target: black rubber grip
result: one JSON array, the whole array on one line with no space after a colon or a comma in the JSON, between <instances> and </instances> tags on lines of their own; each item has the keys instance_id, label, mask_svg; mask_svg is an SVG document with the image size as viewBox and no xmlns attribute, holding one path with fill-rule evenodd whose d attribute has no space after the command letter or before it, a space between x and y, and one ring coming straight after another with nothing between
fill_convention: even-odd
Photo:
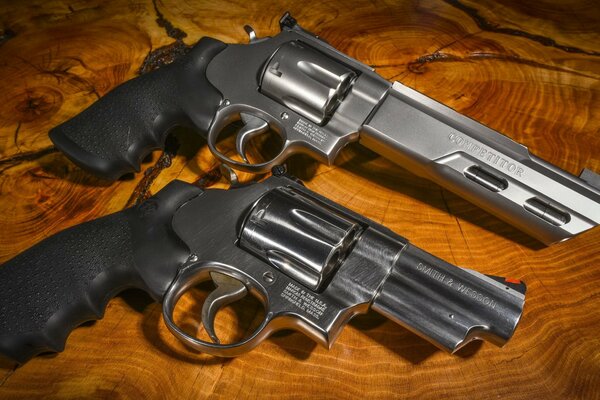
<instances>
[{"instance_id":1,"label":"black rubber grip","mask_svg":"<svg viewBox=\"0 0 600 400\"><path fill-rule=\"evenodd\" d=\"M170 226L175 210L190 199L202 193L201 189L178 181L174 181L155 196L136 207L70 228L46 239L9 261L0 267L0 352L21 363L42 352L59 352L63 350L68 336L75 327L86 321L101 319L108 301L124 288L135 287L145 290L156 300L160 300L175 277L179 266L189 258L189 249L176 235Z\"/></svg>"},{"instance_id":2,"label":"black rubber grip","mask_svg":"<svg viewBox=\"0 0 600 400\"><path fill-rule=\"evenodd\" d=\"M186 126L195 128L206 134L222 98L221 93L206 79L206 69L211 60L228 45L215 39L204 37L186 55L168 65L121 84L75 117L52 129L49 135L54 144L76 164L92 173L105 179L114 180L127 173L139 171L141 160L154 149L163 148L168 131L175 126Z\"/></svg>"}]
</instances>

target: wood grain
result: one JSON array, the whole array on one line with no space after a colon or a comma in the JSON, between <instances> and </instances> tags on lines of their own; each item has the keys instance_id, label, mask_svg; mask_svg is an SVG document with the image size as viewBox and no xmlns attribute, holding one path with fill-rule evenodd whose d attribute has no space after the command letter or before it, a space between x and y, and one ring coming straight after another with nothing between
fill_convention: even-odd
<instances>
[{"instance_id":1,"label":"wood grain","mask_svg":"<svg viewBox=\"0 0 600 400\"><path fill-rule=\"evenodd\" d=\"M537 2L430 0L420 2L331 0L317 2L161 0L0 2L0 233L0 263L39 241L69 226L119 210L159 190L172 179L218 181L215 162L202 140L187 132L180 132L162 156L156 152L140 174L110 185L79 170L52 147L46 131L85 108L116 85L171 60L180 51L206 34L227 42L247 42L242 26L249 22L260 35L275 35L280 14L289 9L305 28L322 36L338 49L376 68L386 78L404 83L527 145L537 155L576 175L584 166L600 172L600 12L595 1L542 0ZM443 398L600 399L600 229L548 248L432 183L420 179L357 145L348 146L335 166L326 167L299 156L290 161L290 171L305 180L308 187L395 230L419 246L455 264L494 274L521 278L529 285L525 313L513 339L501 350L488 343L472 345L455 357L444 354L409 332L372 313L353 320L329 352L298 333L283 333L270 338L250 354L229 361L186 350L163 326L159 307L139 291L126 292L109 303L104 320L74 330L63 353L38 357L18 368L6 359L0 365L0 397L5 398ZM256 318L257 305L249 305L242 313L228 312L223 322Z\"/></svg>"}]
</instances>

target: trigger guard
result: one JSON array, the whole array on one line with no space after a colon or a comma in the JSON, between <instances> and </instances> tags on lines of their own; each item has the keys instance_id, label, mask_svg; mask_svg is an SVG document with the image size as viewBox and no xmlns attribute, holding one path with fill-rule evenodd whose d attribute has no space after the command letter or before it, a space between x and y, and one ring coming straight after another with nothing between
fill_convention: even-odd
<instances>
[{"instance_id":1,"label":"trigger guard","mask_svg":"<svg viewBox=\"0 0 600 400\"><path fill-rule=\"evenodd\" d=\"M173 320L173 314L176 304L184 293L197 284L210 279L210 272L218 272L230 276L248 286L261 289L264 293L265 300L267 298L266 291L249 277L236 272L232 267L225 264L214 262L199 262L187 266L180 271L166 292L163 301L162 310L164 322L171 333L186 345L196 350L220 357L236 357L253 349L273 332L270 328L271 316L267 313L262 323L250 336L239 342L227 344L221 344L204 341L187 334L177 326Z\"/></svg>"},{"instance_id":2,"label":"trigger guard","mask_svg":"<svg viewBox=\"0 0 600 400\"><path fill-rule=\"evenodd\" d=\"M278 120L272 116L257 108L246 105L238 104L231 104L231 105L221 108L216 114L207 134L207 143L210 151L216 158L234 169L255 174L269 173L274 166L282 164L289 155L291 151L290 145L284 128ZM223 128L232 122L242 119L241 114L243 113L249 114L266 121L269 125L282 139L284 143L280 152L272 159L262 163L253 164L234 160L221 153L216 147L217 140Z\"/></svg>"}]
</instances>

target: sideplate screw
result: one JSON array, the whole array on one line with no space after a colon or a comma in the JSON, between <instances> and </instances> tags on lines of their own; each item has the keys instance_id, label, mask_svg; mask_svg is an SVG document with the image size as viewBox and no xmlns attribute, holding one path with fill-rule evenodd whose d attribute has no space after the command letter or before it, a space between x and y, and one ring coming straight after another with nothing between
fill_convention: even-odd
<instances>
[{"instance_id":1,"label":"sideplate screw","mask_svg":"<svg viewBox=\"0 0 600 400\"><path fill-rule=\"evenodd\" d=\"M275 278L272 272L268 271L263 274L263 279L266 283L270 284L274 282Z\"/></svg>"}]
</instances>

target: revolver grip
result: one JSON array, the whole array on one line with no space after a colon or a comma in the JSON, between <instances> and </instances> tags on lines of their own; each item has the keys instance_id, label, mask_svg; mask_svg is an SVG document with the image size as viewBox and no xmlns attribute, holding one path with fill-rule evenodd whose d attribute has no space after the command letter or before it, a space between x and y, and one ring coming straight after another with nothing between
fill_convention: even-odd
<instances>
[{"instance_id":1,"label":"revolver grip","mask_svg":"<svg viewBox=\"0 0 600 400\"><path fill-rule=\"evenodd\" d=\"M382 286L372 305L372 309L401 325L446 351L453 353L474 339L485 339L501 347L511 338L522 314L526 288L524 283L497 277L487 276L474 271L456 267L412 245L408 244L401 254L387 279Z\"/></svg>"},{"instance_id":2,"label":"revolver grip","mask_svg":"<svg viewBox=\"0 0 600 400\"><path fill-rule=\"evenodd\" d=\"M67 229L46 239L0 266L0 352L21 363L42 352L59 352L63 350L68 336L75 327L86 321L102 319L107 302L119 292L130 287L142 288L156 300L160 299L175 276L179 266L189 257L189 251L171 229L171 218L178 207L202 190L175 180L155 196L138 206Z\"/></svg>"},{"instance_id":3,"label":"revolver grip","mask_svg":"<svg viewBox=\"0 0 600 400\"><path fill-rule=\"evenodd\" d=\"M163 148L168 131L175 126L184 126L195 127L205 134L222 99L221 93L206 79L206 69L213 58L227 46L223 42L205 36L186 55L171 64L121 84L81 113L51 130L49 135L55 146L77 165L100 177L110 180L116 180L124 174L140 170L140 164L144 157L154 149Z\"/></svg>"}]
</instances>

